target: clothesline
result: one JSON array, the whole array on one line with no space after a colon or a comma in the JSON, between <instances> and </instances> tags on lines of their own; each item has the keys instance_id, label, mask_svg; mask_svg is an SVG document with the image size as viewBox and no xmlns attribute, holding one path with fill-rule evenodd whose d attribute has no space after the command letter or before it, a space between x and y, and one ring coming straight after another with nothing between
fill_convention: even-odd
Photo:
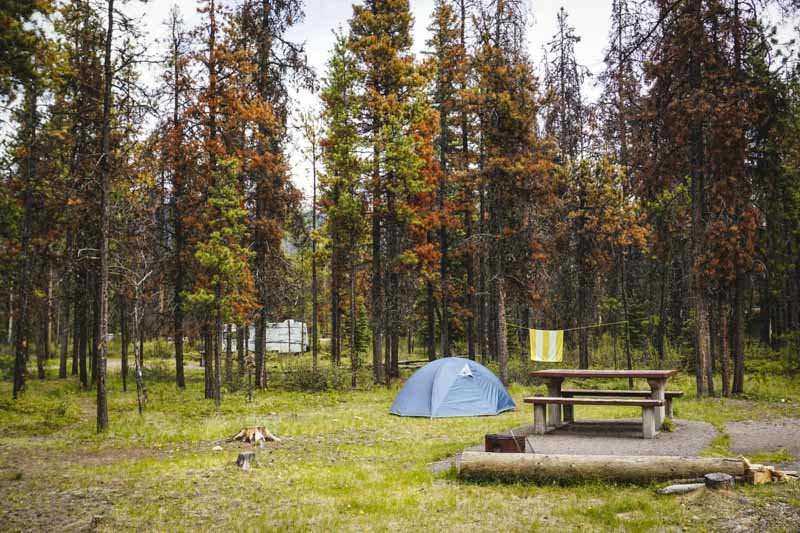
<instances>
[{"instance_id":1,"label":"clothesline","mask_svg":"<svg viewBox=\"0 0 800 533\"><path fill-rule=\"evenodd\" d=\"M624 324L631 321L626 320L621 321L608 323L600 323L591 325L574 327L561 330L565 332L578 330L608 326ZM513 327L520 329L539 329L537 328L532 328L519 325L515 324L507 324Z\"/></svg>"}]
</instances>

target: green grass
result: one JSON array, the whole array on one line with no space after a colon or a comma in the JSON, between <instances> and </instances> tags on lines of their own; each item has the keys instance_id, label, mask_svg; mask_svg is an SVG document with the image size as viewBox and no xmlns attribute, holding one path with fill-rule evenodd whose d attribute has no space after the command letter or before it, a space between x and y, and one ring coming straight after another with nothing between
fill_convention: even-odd
<instances>
[{"instance_id":1,"label":"green grass","mask_svg":"<svg viewBox=\"0 0 800 533\"><path fill-rule=\"evenodd\" d=\"M94 392L79 392L74 379L32 381L20 401L10 401L10 383L0 382L0 500L0 530L59 528L163 530L413 530L630 530L712 529L743 506L731 497L717 494L696 500L658 497L652 487L590 483L567 486L522 483L460 482L451 474L432 475L428 465L483 440L483 435L530 422L531 414L521 403L522 396L545 388L515 385L509 388L521 409L495 417L440 419L397 418L387 413L399 386L315 392L296 391L292 381L275 378L276 389L258 392L249 403L244 392L226 393L220 410L202 398L202 375L197 367L188 368L188 388L182 392L173 386L169 361L151 360L147 378L149 401L144 417L137 414L135 390L123 393L116 370L109 378L111 431L95 435ZM779 388L786 386L786 402L775 401L755 386L749 401L691 398L692 377L683 375L672 384L687 391L687 398L676 403L679 417L707 421L722 429L726 421L799 415L797 379L776 377ZM284 440L257 451L257 466L245 473L232 464L241 448L237 443L222 443L223 452L212 451L215 445L245 425L264 424ZM756 512L778 500L798 508L800 490L796 486L778 485L745 492ZM640 415L634 410L581 406L578 417L627 417ZM724 434L705 453L727 454L729 444ZM283 361L283 369L297 369Z\"/></svg>"}]
</instances>

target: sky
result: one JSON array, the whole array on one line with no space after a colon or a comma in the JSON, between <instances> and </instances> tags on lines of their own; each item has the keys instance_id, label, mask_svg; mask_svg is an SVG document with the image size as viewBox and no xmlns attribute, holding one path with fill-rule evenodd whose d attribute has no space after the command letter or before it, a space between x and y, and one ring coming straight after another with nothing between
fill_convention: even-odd
<instances>
[{"instance_id":1,"label":"sky","mask_svg":"<svg viewBox=\"0 0 800 533\"><path fill-rule=\"evenodd\" d=\"M542 49L555 33L556 17L558 11L563 5L569 13L569 20L582 40L576 45L577 60L596 74L602 67L611 10L611 0L530 0L529 6L533 19L527 32L531 56L538 64L541 60ZM324 74L325 64L334 43L334 31L346 27L352 12L353 0L305 0L305 20L291 29L288 37L295 41L305 43L309 63L320 77ZM124 9L139 19L146 34L149 56L160 56L163 52L164 43L160 41L166 34L165 22L172 5L177 4L183 15L186 25L190 27L200 23L196 0L150 0L146 5L130 1ZM425 48L434 0L410 0L414 21L413 35L414 41L414 52L421 53ZM309 197L311 189L311 180L309 167L295 148L289 146L293 182ZM294 109L308 109L318 104L318 97L305 91L297 91L294 100ZM156 81L159 67L153 65L143 72L144 81ZM590 99L598 94L593 80L588 80L583 90Z\"/></svg>"}]
</instances>

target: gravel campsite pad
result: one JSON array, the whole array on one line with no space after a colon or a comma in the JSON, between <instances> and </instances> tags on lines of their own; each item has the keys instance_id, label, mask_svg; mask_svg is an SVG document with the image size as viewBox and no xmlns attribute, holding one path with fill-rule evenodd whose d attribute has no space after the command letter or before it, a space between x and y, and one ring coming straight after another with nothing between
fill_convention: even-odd
<instances>
[{"instance_id":1,"label":"gravel campsite pad","mask_svg":"<svg viewBox=\"0 0 800 533\"><path fill-rule=\"evenodd\" d=\"M710 444L717 433L711 424L698 421L676 420L674 432L660 432L655 439L641 439L641 422L637 420L626 420L616 419L579 422L549 432L545 435L533 435L533 426L517 427L503 434L526 435L526 452L542 454L606 455L641 455L645 456L668 455L697 455ZM435 473L445 471L454 466L456 457L451 457L431 464L430 469ZM479 444L467 449L471 451L483 451L485 445Z\"/></svg>"},{"instance_id":2,"label":"gravel campsite pad","mask_svg":"<svg viewBox=\"0 0 800 533\"><path fill-rule=\"evenodd\" d=\"M733 452L744 455L767 452L773 452L784 449L795 458L791 463L780 465L786 469L800 469L800 418L782 418L773 420L729 422L726 426L726 433L730 436L731 442L730 447Z\"/></svg>"}]
</instances>

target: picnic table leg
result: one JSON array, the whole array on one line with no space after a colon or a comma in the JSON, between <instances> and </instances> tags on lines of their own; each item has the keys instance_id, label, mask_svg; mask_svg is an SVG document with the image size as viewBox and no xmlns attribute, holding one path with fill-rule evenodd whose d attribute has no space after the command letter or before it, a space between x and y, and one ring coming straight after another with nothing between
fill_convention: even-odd
<instances>
[{"instance_id":1,"label":"picnic table leg","mask_svg":"<svg viewBox=\"0 0 800 533\"><path fill-rule=\"evenodd\" d=\"M562 409L563 419L564 424L566 424L574 422L574 405L563 405ZM562 391L562 396L570 398L574 396L571 394L566 394Z\"/></svg>"},{"instance_id":2,"label":"picnic table leg","mask_svg":"<svg viewBox=\"0 0 800 533\"><path fill-rule=\"evenodd\" d=\"M648 379L648 383L651 388L651 398L654 399L665 401L666 380L662 379ZM663 404L662 406L655 407L655 423L656 431L660 430L665 418L665 408Z\"/></svg>"},{"instance_id":3,"label":"picnic table leg","mask_svg":"<svg viewBox=\"0 0 800 533\"><path fill-rule=\"evenodd\" d=\"M543 404L534 404L534 433L538 435L542 435L546 433L546 406Z\"/></svg>"},{"instance_id":4,"label":"picnic table leg","mask_svg":"<svg viewBox=\"0 0 800 533\"><path fill-rule=\"evenodd\" d=\"M554 427L558 427L562 425L561 406L557 404L551 404L547 406L549 411L548 416L549 420ZM563 379L550 379L548 382L548 395L551 397L561 397L562 395L561 391Z\"/></svg>"},{"instance_id":5,"label":"picnic table leg","mask_svg":"<svg viewBox=\"0 0 800 533\"><path fill-rule=\"evenodd\" d=\"M657 431L657 427L655 421L655 411L659 408L655 407L643 407L642 413L643 427L643 437L646 439L650 439L655 438Z\"/></svg>"}]
</instances>

